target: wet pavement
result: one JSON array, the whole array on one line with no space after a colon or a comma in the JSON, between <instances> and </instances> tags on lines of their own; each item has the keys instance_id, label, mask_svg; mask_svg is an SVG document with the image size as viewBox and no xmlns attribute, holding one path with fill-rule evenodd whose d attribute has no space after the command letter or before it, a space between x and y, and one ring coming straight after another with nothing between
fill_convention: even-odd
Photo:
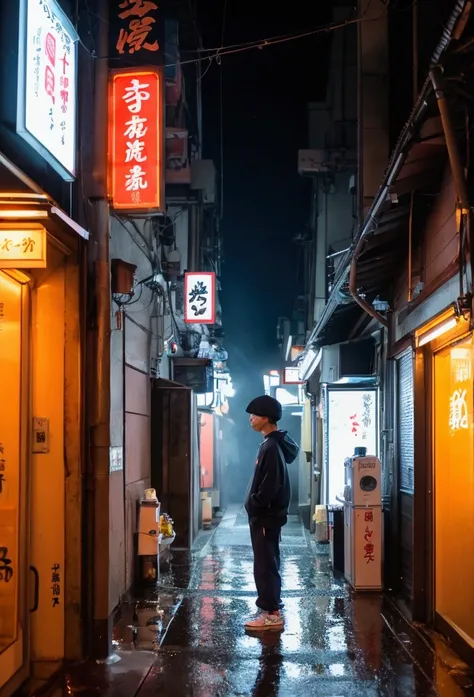
<instances>
[{"instance_id":1,"label":"wet pavement","mask_svg":"<svg viewBox=\"0 0 474 697\"><path fill-rule=\"evenodd\" d=\"M116 654L108 663L70 672L57 696L66 694L154 697L310 697L412 697L457 697L474 695L470 673L438 638L435 643L407 623L390 602L378 594L354 595L341 578L334 578L328 562L327 548L316 547L300 523L293 518L284 530L282 540L282 574L286 624L284 632L268 632L259 636L245 633L244 619L255 611L250 540L245 516L237 509L229 511L213 534L201 538L200 546L191 557L176 553L163 574L160 585L146 592L141 599L124 604L118 617L115 632Z\"/></svg>"}]
</instances>

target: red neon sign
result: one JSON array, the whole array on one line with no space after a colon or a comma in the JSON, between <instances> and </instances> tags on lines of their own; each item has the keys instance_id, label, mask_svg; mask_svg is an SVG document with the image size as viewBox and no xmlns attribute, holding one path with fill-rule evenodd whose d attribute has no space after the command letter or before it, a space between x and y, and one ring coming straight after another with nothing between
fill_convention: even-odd
<instances>
[{"instance_id":1,"label":"red neon sign","mask_svg":"<svg viewBox=\"0 0 474 697\"><path fill-rule=\"evenodd\" d=\"M110 84L109 107L109 194L114 208L129 211L140 209L162 209L164 198L164 180L163 163L164 139L162 98L163 80L160 70L155 68L112 70Z\"/></svg>"}]
</instances>

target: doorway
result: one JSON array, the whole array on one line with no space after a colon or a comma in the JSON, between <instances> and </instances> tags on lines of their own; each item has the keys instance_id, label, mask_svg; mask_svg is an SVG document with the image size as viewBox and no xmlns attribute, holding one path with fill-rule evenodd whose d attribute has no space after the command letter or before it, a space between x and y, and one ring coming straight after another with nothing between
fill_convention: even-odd
<instances>
[{"instance_id":1,"label":"doorway","mask_svg":"<svg viewBox=\"0 0 474 697\"><path fill-rule=\"evenodd\" d=\"M0 363L2 390L0 403L0 693L2 685L14 679L17 686L26 676L28 669L28 650L26 592L28 569L26 510L26 478L27 456L25 430L22 426L28 408L27 375L28 321L28 309L29 291L27 287L0 270Z\"/></svg>"},{"instance_id":2,"label":"doorway","mask_svg":"<svg viewBox=\"0 0 474 697\"><path fill-rule=\"evenodd\" d=\"M473 341L471 336L434 353L433 406L434 513L434 592L436 620L443 630L457 635L474 649L474 470L473 435Z\"/></svg>"}]
</instances>

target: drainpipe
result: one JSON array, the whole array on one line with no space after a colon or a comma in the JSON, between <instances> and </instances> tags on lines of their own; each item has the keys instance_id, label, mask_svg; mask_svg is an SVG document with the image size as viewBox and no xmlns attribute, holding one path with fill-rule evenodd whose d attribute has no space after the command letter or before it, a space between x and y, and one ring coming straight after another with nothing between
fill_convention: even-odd
<instances>
[{"instance_id":1,"label":"drainpipe","mask_svg":"<svg viewBox=\"0 0 474 697\"><path fill-rule=\"evenodd\" d=\"M413 227L413 219L414 197L414 193L412 190L410 201L409 221L408 238L408 280L407 299L409 304L412 300L413 291L412 284L412 272L413 274L412 265L412 249Z\"/></svg>"},{"instance_id":2,"label":"drainpipe","mask_svg":"<svg viewBox=\"0 0 474 697\"><path fill-rule=\"evenodd\" d=\"M435 93L439 110L447 148L450 165L458 199L463 213L467 213L470 209L466 183L461 159L447 100L443 89L442 70L438 67L434 67L430 72L430 77Z\"/></svg>"},{"instance_id":3,"label":"drainpipe","mask_svg":"<svg viewBox=\"0 0 474 697\"><path fill-rule=\"evenodd\" d=\"M366 313L372 317L382 325L387 328L388 324L387 320L379 313L364 299L359 295L357 287L357 262L361 253L365 241L365 237L361 236L354 250L350 266L349 287L351 295L356 302Z\"/></svg>"},{"instance_id":4,"label":"drainpipe","mask_svg":"<svg viewBox=\"0 0 474 697\"><path fill-rule=\"evenodd\" d=\"M199 271L201 266L200 261L200 253L201 211L200 203L194 202L189 206L188 233L188 250L187 271Z\"/></svg>"},{"instance_id":5,"label":"drainpipe","mask_svg":"<svg viewBox=\"0 0 474 697\"><path fill-rule=\"evenodd\" d=\"M430 77L437 101L447 148L451 171L456 191L457 200L461 210L459 236L460 234L459 255L459 275L460 297L464 297L464 260L463 256L465 247L464 235L467 234L467 248L472 249L471 243L470 206L465 175L448 103L445 95L441 68L437 66L430 71Z\"/></svg>"},{"instance_id":6,"label":"drainpipe","mask_svg":"<svg viewBox=\"0 0 474 697\"><path fill-rule=\"evenodd\" d=\"M101 0L98 4L98 14L96 46L100 59L95 60L94 133L93 171L91 180L92 192L90 199L92 210L92 242L89 261L89 275L92 285L91 322L89 332L89 344L92 356L88 363L90 370L88 378L89 392L89 411L90 465L89 479L90 517L89 525L93 534L89 539L92 568L92 615L91 650L94 658L107 659L111 649L111 630L109 618L109 479L110 415L110 356L111 308L109 250L109 210L107 198L107 131L108 61L104 58L108 53L108 0Z\"/></svg>"}]
</instances>

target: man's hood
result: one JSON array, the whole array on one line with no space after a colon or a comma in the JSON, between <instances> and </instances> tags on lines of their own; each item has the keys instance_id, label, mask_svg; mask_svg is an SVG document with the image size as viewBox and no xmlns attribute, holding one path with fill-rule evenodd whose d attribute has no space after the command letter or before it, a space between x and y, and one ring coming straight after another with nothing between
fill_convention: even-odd
<instances>
[{"instance_id":1,"label":"man's hood","mask_svg":"<svg viewBox=\"0 0 474 697\"><path fill-rule=\"evenodd\" d=\"M268 438L272 438L276 440L282 451L285 458L286 463L290 464L295 461L299 451L299 447L288 434L286 431L278 430L269 433Z\"/></svg>"}]
</instances>

